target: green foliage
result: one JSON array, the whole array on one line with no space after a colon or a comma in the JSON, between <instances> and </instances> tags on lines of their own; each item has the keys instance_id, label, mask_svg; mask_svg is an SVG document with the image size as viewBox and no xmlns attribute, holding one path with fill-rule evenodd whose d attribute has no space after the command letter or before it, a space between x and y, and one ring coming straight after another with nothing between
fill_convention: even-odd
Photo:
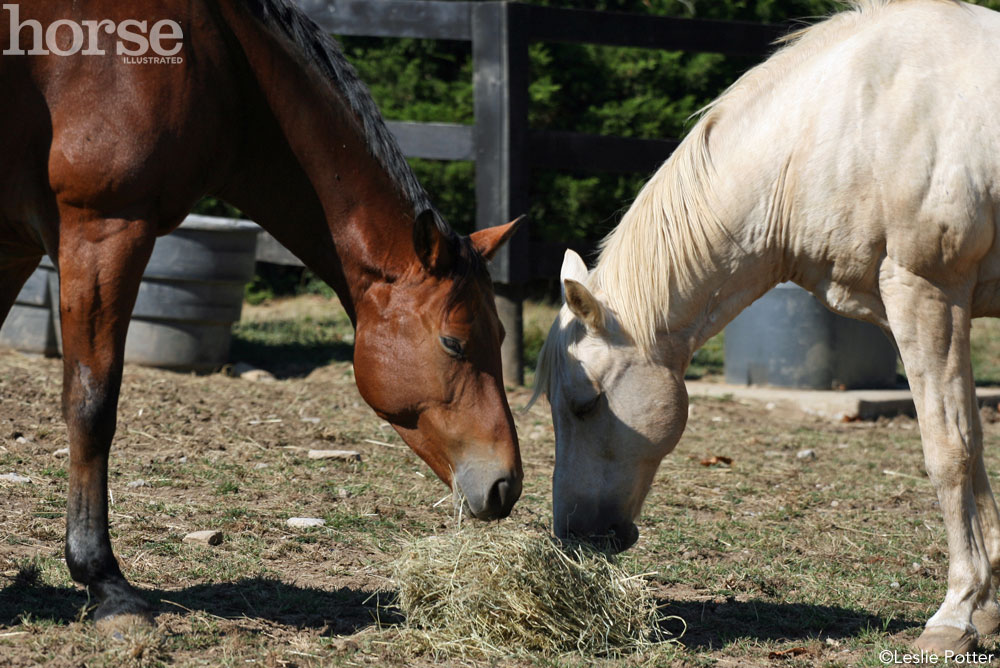
<instances>
[{"instance_id":1,"label":"green foliage","mask_svg":"<svg viewBox=\"0 0 1000 668\"><path fill-rule=\"evenodd\" d=\"M535 43L530 46L531 69L529 122L533 128L563 130L643 138L681 137L690 126L693 114L754 63L749 59L710 54L566 44ZM370 88L385 117L396 120L472 123L474 119L470 45L466 43L407 39L344 38L344 50ZM530 213L534 237L562 241L595 239L611 229L649 174L605 175L540 172L533 174ZM689 17L778 22L793 17L829 14L833 3L825 0L600 0L586 4L588 9ZM465 233L475 226L474 166L468 163L443 163L413 160L417 174L451 224ZM533 0L537 4L566 7L583 7L578 0Z\"/></svg>"},{"instance_id":2,"label":"green foliage","mask_svg":"<svg viewBox=\"0 0 1000 668\"><path fill-rule=\"evenodd\" d=\"M245 288L244 297L247 302L254 305L260 304L275 297L311 294L331 298L335 296L334 290L309 269L298 267L263 264L258 264L257 272L252 280Z\"/></svg>"},{"instance_id":3,"label":"green foliage","mask_svg":"<svg viewBox=\"0 0 1000 668\"><path fill-rule=\"evenodd\" d=\"M690 128L692 116L756 61L723 55L581 45L538 43L530 46L531 71L529 119L532 127L645 138L681 137ZM344 38L345 52L369 86L385 117L396 120L472 123L474 118L470 45L458 42L403 39ZM615 225L649 174L603 175L538 172L532 176L530 220L534 237L561 242L600 238ZM844 4L829 0L593 0L526 0L532 4L656 15L780 23L792 20L811 21L828 15ZM474 227L474 168L471 164L412 161L420 179L450 223L459 231L468 232ZM1000 0L983 0L980 4L1000 9Z\"/></svg>"},{"instance_id":4,"label":"green foliage","mask_svg":"<svg viewBox=\"0 0 1000 668\"><path fill-rule=\"evenodd\" d=\"M243 217L241 212L236 208L224 201L215 197L205 197L196 205L192 212L196 214L232 218L239 218Z\"/></svg>"},{"instance_id":5,"label":"green foliage","mask_svg":"<svg viewBox=\"0 0 1000 668\"><path fill-rule=\"evenodd\" d=\"M724 373L724 332L720 332L705 343L694 355L686 375L690 379L697 379L708 375Z\"/></svg>"}]
</instances>

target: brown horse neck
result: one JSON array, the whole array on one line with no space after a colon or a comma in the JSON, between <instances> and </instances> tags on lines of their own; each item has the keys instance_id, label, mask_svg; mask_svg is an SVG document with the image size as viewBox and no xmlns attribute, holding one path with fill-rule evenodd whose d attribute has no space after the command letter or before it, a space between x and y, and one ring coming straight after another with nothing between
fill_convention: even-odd
<instances>
[{"instance_id":1,"label":"brown horse neck","mask_svg":"<svg viewBox=\"0 0 1000 668\"><path fill-rule=\"evenodd\" d=\"M395 281L416 262L412 238L415 209L427 205L415 202L371 150L371 123L384 125L378 116L360 119L338 88L278 26L266 25L242 3L227 1L219 4L225 20L242 47L248 66L244 104L255 110L242 141L251 155L222 194L243 210L295 254L318 275L334 287L353 321L358 304L372 283Z\"/></svg>"}]
</instances>

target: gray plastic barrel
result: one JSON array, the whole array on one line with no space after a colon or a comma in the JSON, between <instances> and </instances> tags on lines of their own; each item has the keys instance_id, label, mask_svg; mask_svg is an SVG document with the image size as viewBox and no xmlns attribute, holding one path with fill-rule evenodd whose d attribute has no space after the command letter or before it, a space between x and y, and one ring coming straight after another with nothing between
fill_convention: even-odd
<instances>
[{"instance_id":1,"label":"gray plastic barrel","mask_svg":"<svg viewBox=\"0 0 1000 668\"><path fill-rule=\"evenodd\" d=\"M126 338L125 362L157 367L195 370L217 368L228 361L232 324L240 318L245 285L254 275L258 226L246 221L191 215L176 231L158 239L142 279ZM58 303L57 281L52 281L53 303ZM57 331L59 326L58 309L55 309Z\"/></svg>"},{"instance_id":2,"label":"gray plastic barrel","mask_svg":"<svg viewBox=\"0 0 1000 668\"><path fill-rule=\"evenodd\" d=\"M31 353L53 356L58 354L57 330L54 323L51 296L49 288L50 277L54 278L56 274L51 260L45 256L36 270L29 278L18 295L0 330L0 344Z\"/></svg>"},{"instance_id":3,"label":"gray plastic barrel","mask_svg":"<svg viewBox=\"0 0 1000 668\"><path fill-rule=\"evenodd\" d=\"M890 388L896 386L896 352L894 346L878 326L836 315L826 308L807 291L792 283L781 283L745 310L730 323L725 332L725 380L730 384L764 385L826 390L833 389Z\"/></svg>"}]
</instances>

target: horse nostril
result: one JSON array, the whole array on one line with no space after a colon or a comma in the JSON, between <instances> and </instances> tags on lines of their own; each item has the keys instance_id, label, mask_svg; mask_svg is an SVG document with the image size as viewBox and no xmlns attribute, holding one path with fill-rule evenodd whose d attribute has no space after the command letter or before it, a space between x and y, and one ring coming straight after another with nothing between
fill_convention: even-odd
<instances>
[{"instance_id":1,"label":"horse nostril","mask_svg":"<svg viewBox=\"0 0 1000 668\"><path fill-rule=\"evenodd\" d=\"M487 500L487 507L494 519L506 518L510 513L521 492L521 482L519 477L510 475L496 480L491 488Z\"/></svg>"},{"instance_id":2,"label":"horse nostril","mask_svg":"<svg viewBox=\"0 0 1000 668\"><path fill-rule=\"evenodd\" d=\"M614 534L613 543L616 551L625 551L637 542L639 534L636 525L631 522L623 524L616 524L611 527Z\"/></svg>"}]
</instances>

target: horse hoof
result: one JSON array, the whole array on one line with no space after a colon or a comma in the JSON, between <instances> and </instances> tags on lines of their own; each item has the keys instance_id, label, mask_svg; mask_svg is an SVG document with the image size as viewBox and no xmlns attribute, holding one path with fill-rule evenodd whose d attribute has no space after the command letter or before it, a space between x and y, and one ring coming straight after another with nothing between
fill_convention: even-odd
<instances>
[{"instance_id":1,"label":"horse hoof","mask_svg":"<svg viewBox=\"0 0 1000 668\"><path fill-rule=\"evenodd\" d=\"M995 601L975 610L972 615L972 621L981 637L994 634L1000 629L1000 606Z\"/></svg>"},{"instance_id":2,"label":"horse hoof","mask_svg":"<svg viewBox=\"0 0 1000 668\"><path fill-rule=\"evenodd\" d=\"M138 624L150 625L153 620L153 610L149 603L132 587L126 583L124 586L108 587L103 591L105 595L102 601L93 613L93 619L100 629L106 626L113 628L134 626Z\"/></svg>"},{"instance_id":3,"label":"horse hoof","mask_svg":"<svg viewBox=\"0 0 1000 668\"><path fill-rule=\"evenodd\" d=\"M101 635L117 640L122 640L127 636L137 631L150 629L153 625L153 616L148 613L142 614L126 613L106 616L96 621L96 628Z\"/></svg>"},{"instance_id":4,"label":"horse hoof","mask_svg":"<svg viewBox=\"0 0 1000 668\"><path fill-rule=\"evenodd\" d=\"M952 652L957 655L973 651L977 647L978 638L976 634L950 626L936 626L926 628L915 643L916 649L943 656L947 652Z\"/></svg>"}]
</instances>

